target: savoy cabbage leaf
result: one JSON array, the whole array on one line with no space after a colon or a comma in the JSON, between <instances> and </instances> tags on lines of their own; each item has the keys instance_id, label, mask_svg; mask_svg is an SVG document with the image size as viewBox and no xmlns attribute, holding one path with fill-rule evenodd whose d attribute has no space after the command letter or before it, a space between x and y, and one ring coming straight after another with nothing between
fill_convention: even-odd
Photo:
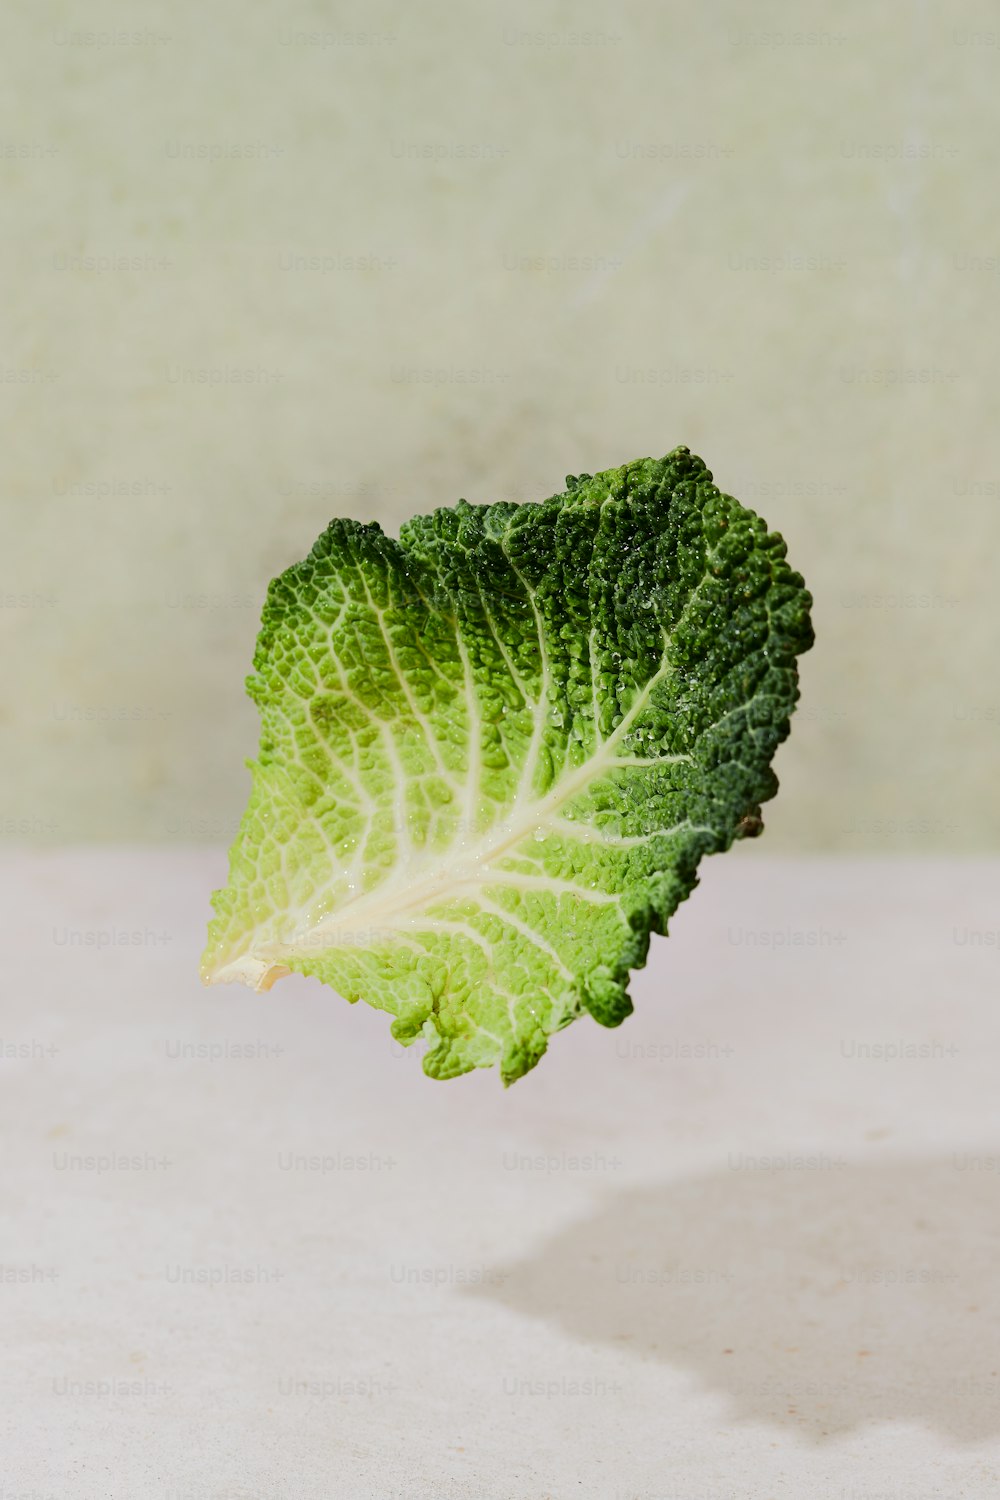
<instances>
[{"instance_id":1,"label":"savoy cabbage leaf","mask_svg":"<svg viewBox=\"0 0 1000 1500\"><path fill-rule=\"evenodd\" d=\"M248 687L263 721L251 797L231 853L229 884L217 893L202 974L207 982L241 980L262 991L291 970L315 976L344 996L389 1011L397 1040L427 1039L424 1070L441 1079L497 1063L506 1084L535 1066L553 1034L584 1012L612 1027L629 1015L628 977L696 881L698 860L760 830L760 805L778 789L770 764L797 699L796 655L811 646L810 595L785 560L785 545L756 515L719 491L702 461L680 447L666 457L567 480L567 491L540 503L459 504L407 522L396 542L375 525L333 520L307 557L271 583Z\"/></svg>"}]
</instances>

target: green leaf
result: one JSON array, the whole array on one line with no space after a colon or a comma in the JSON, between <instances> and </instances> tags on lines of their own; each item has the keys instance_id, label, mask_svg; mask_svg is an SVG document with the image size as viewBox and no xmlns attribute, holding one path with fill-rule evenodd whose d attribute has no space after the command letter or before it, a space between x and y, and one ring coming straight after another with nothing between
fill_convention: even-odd
<instances>
[{"instance_id":1,"label":"green leaf","mask_svg":"<svg viewBox=\"0 0 1000 1500\"><path fill-rule=\"evenodd\" d=\"M407 522L397 543L375 526L334 520L305 559L270 584L248 690L259 707L263 727L250 800L232 851L228 886L213 897L215 912L202 970L206 983L238 979L264 990L291 970L318 977L351 1002L361 999L391 1014L397 1040L426 1039L425 1071L440 1079L498 1063L505 1084L534 1067L554 1033L586 1011L604 1026L618 1025L631 1010L626 980L695 882L698 859L760 829L760 805L778 789L770 764L797 699L796 655L811 646L810 597L785 560L785 544L754 514L716 488L703 462L680 447L666 457L567 480L567 492L538 504L457 505Z\"/></svg>"}]
</instances>

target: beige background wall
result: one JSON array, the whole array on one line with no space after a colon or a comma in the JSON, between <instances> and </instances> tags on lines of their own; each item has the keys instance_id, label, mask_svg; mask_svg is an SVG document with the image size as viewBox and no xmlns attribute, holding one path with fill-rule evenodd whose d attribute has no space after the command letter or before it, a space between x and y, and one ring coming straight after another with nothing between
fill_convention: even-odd
<instances>
[{"instance_id":1,"label":"beige background wall","mask_svg":"<svg viewBox=\"0 0 1000 1500\"><path fill-rule=\"evenodd\" d=\"M998 846L1000 456L996 370L1000 316L1000 21L992 5L655 3L498 6L196 3L86 7L20 0L0 19L2 280L0 491L7 535L0 566L4 652L2 832L35 841L228 839L244 799L256 722L242 691L266 580L305 551L333 513L397 524L409 513L457 499L541 498L565 476L687 444L707 458L720 482L780 528L816 596L817 647L805 664L803 705L779 764L784 793L770 813L770 847L975 850Z\"/></svg>"}]
</instances>

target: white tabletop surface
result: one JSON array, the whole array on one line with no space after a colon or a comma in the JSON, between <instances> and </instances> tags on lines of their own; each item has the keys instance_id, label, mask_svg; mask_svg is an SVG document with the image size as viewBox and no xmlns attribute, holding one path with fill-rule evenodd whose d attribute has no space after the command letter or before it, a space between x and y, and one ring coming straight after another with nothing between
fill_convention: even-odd
<instances>
[{"instance_id":1,"label":"white tabletop surface","mask_svg":"<svg viewBox=\"0 0 1000 1500\"><path fill-rule=\"evenodd\" d=\"M1000 862L780 860L758 844L704 864L702 882L632 985L636 1014L615 1032L583 1019L557 1038L537 1070L505 1092L492 1072L437 1084L389 1037L388 1018L295 976L261 997L237 986L205 991L196 976L210 890L225 872L221 851L6 855L3 870L1 1358L7 1395L0 1496L156 1500L466 1500L917 1500L1000 1494Z\"/></svg>"}]
</instances>

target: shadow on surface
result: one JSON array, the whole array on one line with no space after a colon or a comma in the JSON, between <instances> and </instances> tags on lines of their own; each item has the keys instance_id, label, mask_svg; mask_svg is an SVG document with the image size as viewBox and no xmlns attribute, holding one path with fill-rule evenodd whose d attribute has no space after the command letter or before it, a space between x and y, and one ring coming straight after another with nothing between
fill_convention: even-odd
<instances>
[{"instance_id":1,"label":"shadow on surface","mask_svg":"<svg viewBox=\"0 0 1000 1500\"><path fill-rule=\"evenodd\" d=\"M977 1442L1000 1434L1000 1154L961 1152L947 1158L859 1164L815 1155L812 1167L790 1167L793 1156L772 1157L770 1171L735 1154L723 1169L666 1185L635 1188L607 1198L589 1217L568 1227L512 1268L505 1284L474 1289L520 1313L547 1320L588 1345L602 1341L692 1372L708 1388L730 1398L733 1419L778 1423L814 1440L837 1436L869 1421L919 1422L959 1442Z\"/></svg>"}]
</instances>

